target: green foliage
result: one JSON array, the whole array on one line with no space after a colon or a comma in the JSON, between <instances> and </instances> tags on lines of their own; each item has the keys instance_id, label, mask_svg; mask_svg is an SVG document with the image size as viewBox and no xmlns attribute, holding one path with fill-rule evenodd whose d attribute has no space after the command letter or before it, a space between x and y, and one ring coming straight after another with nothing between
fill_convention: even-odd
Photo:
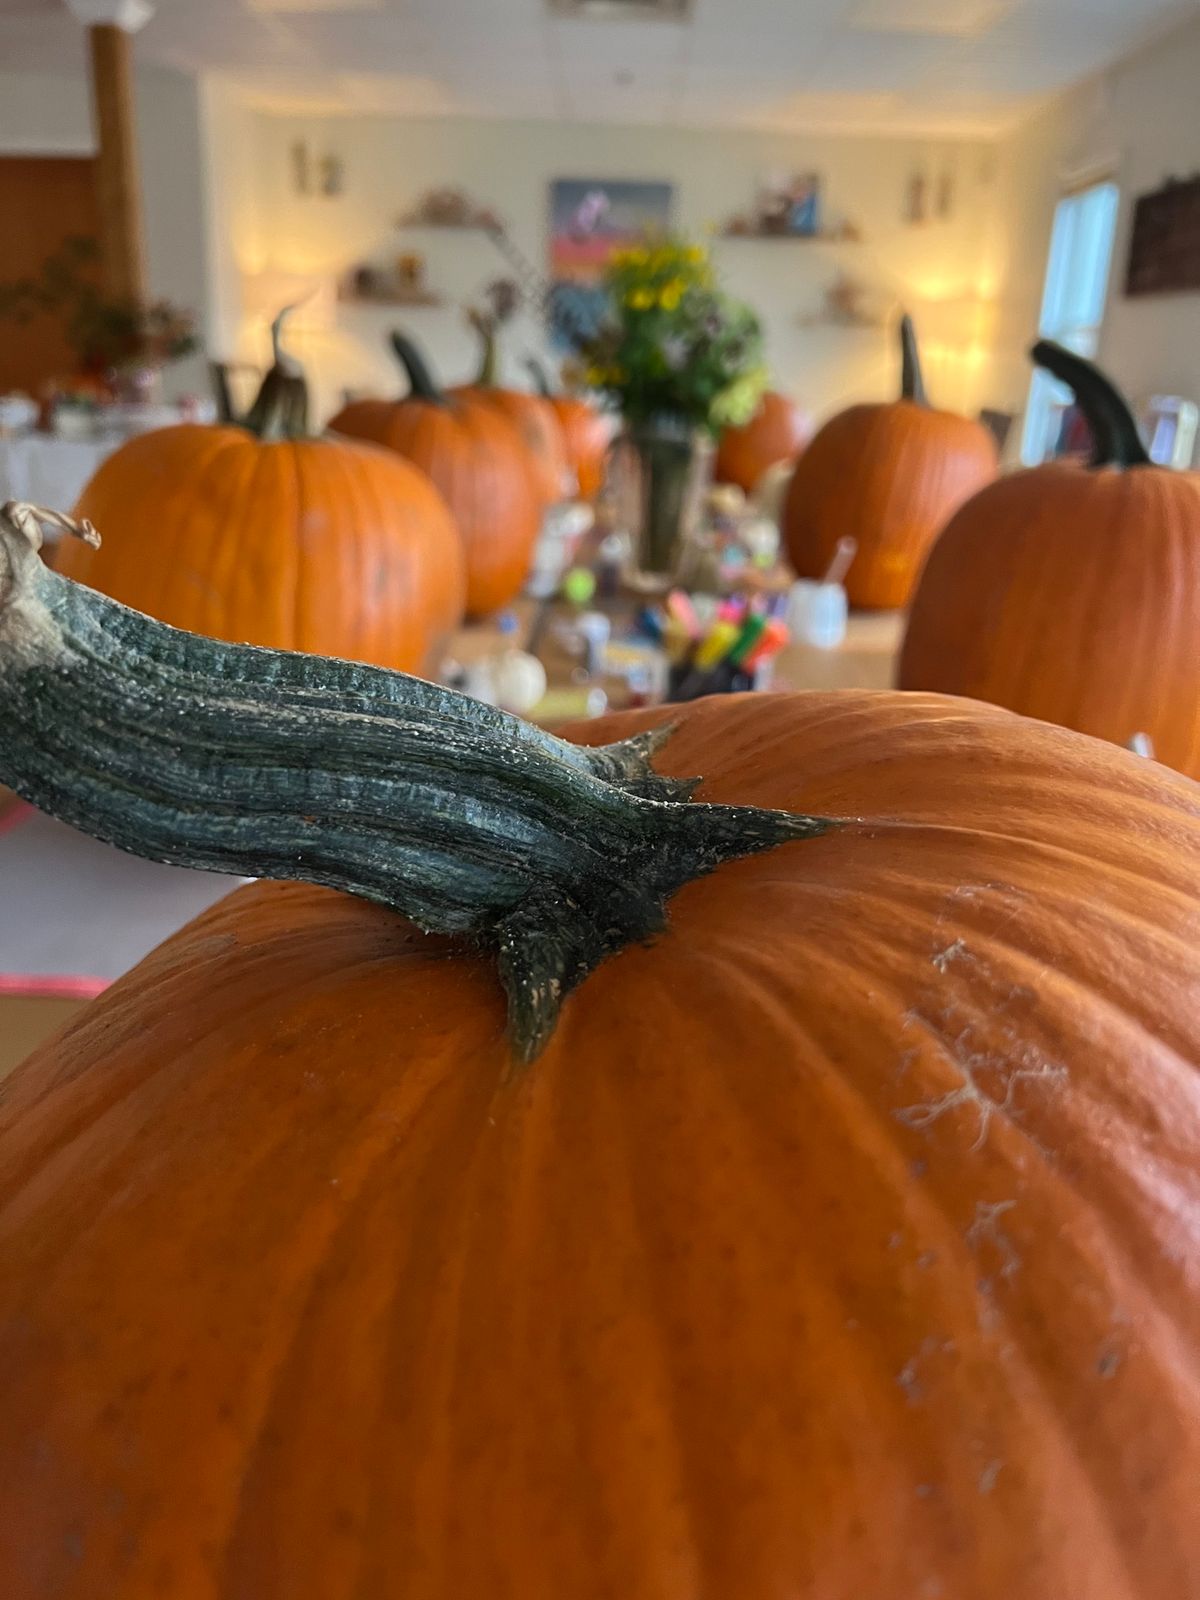
<instances>
[{"instance_id":1,"label":"green foliage","mask_svg":"<svg viewBox=\"0 0 1200 1600\"><path fill-rule=\"evenodd\" d=\"M616 253L604 279L611 310L598 332L582 348L588 383L612 396L625 418L635 425L666 413L712 431L749 420L767 383L760 324L749 307L728 297L717 286L707 250L671 235Z\"/></svg>"},{"instance_id":2,"label":"green foliage","mask_svg":"<svg viewBox=\"0 0 1200 1600\"><path fill-rule=\"evenodd\" d=\"M40 275L0 285L0 316L25 325L39 314L61 312L65 318L67 336L83 367L94 372L145 366L157 367L188 355L197 348L193 317L163 300L146 305L107 298L95 282L98 247L92 238L77 236L66 240L60 249L43 263Z\"/></svg>"}]
</instances>

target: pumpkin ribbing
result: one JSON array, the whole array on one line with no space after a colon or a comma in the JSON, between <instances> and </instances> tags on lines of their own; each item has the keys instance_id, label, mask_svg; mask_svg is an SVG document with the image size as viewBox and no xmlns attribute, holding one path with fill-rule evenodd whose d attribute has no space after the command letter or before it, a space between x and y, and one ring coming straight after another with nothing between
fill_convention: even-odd
<instances>
[{"instance_id":1,"label":"pumpkin ribbing","mask_svg":"<svg viewBox=\"0 0 1200 1600\"><path fill-rule=\"evenodd\" d=\"M1200 1469L1200 1020L1196 939L1200 812L1194 785L1118 750L989 708L927 695L730 696L606 722L583 736L610 741L679 718L659 763L679 775L704 769L713 801L866 816L803 847L742 861L681 891L667 936L606 963L581 990L533 1070L510 1071L500 998L487 964L350 897L287 884L241 889L120 982L8 1082L0 1113L0 1554L6 1600L191 1600L568 1600L1181 1600L1200 1592L1195 1486Z\"/></svg>"},{"instance_id":2,"label":"pumpkin ribbing","mask_svg":"<svg viewBox=\"0 0 1200 1600\"><path fill-rule=\"evenodd\" d=\"M489 407L464 405L439 389L415 343L397 331L391 337L392 348L408 376L410 393L396 401L362 400L346 405L328 424L334 433L382 444L420 468L443 495L461 535L467 570L467 611L472 616L486 616L513 600L526 579L540 528L542 510L528 448L510 422Z\"/></svg>"},{"instance_id":3,"label":"pumpkin ribbing","mask_svg":"<svg viewBox=\"0 0 1200 1600\"><path fill-rule=\"evenodd\" d=\"M1200 475L1157 466L1149 461L1128 405L1104 373L1074 354L1043 340L1030 351L1035 362L1074 388L1096 445L1090 464L1058 460L1007 475L967 502L951 520L932 552L915 594L899 665L899 686L969 695L1125 745L1136 732L1150 735L1158 760L1200 778L1200 683L1194 642L1200 629Z\"/></svg>"},{"instance_id":4,"label":"pumpkin ribbing","mask_svg":"<svg viewBox=\"0 0 1200 1600\"><path fill-rule=\"evenodd\" d=\"M827 421L799 458L786 495L782 529L789 559L801 577L818 578L829 568L841 537L854 537L858 550L845 582L851 605L874 609L898 608L908 602L925 558L947 519L968 498L996 475L997 455L994 440L982 423L931 407L926 398L913 327L907 316L900 322L901 398L891 403L853 406Z\"/></svg>"},{"instance_id":5,"label":"pumpkin ribbing","mask_svg":"<svg viewBox=\"0 0 1200 1600\"><path fill-rule=\"evenodd\" d=\"M275 359L251 408L232 426L177 425L134 437L103 462L85 488L75 509L81 518L120 531L100 549L90 551L66 539L55 555L62 572L167 623L235 641L349 657L409 671L435 671L449 635L462 619L465 599L464 559L457 530L442 498L426 477L385 452L353 441L308 437L308 389L300 369L280 347L283 312L273 326Z\"/></svg>"}]
</instances>

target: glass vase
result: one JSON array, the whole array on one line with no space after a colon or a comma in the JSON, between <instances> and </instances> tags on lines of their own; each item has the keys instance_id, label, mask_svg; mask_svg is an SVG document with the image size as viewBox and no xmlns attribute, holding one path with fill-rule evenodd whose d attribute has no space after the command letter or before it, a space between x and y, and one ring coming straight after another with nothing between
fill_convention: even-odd
<instances>
[{"instance_id":1,"label":"glass vase","mask_svg":"<svg viewBox=\"0 0 1200 1600\"><path fill-rule=\"evenodd\" d=\"M638 486L637 497L638 523L635 542L636 576L651 585L665 586L676 573L687 538L699 515L711 453L702 449L696 430L684 417L664 416L630 427L628 437L637 465Z\"/></svg>"}]
</instances>

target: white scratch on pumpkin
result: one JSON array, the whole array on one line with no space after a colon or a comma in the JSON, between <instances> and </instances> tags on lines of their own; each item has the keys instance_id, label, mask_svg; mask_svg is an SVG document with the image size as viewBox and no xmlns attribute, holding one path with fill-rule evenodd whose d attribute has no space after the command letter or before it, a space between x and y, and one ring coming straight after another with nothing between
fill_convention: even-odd
<instances>
[{"instance_id":1,"label":"white scratch on pumpkin","mask_svg":"<svg viewBox=\"0 0 1200 1600\"><path fill-rule=\"evenodd\" d=\"M977 1483L978 1491L983 1496L990 1495L995 1486L999 1474L1005 1464L997 1458L988 1462L980 1473Z\"/></svg>"},{"instance_id":2,"label":"white scratch on pumpkin","mask_svg":"<svg viewBox=\"0 0 1200 1600\"><path fill-rule=\"evenodd\" d=\"M974 1218L965 1233L966 1244L977 1252L985 1245L991 1246L1001 1257L1000 1276L1011 1280L1021 1266L1021 1258L1011 1240L999 1225L998 1219L1016 1206L1015 1199L995 1202L976 1201ZM984 1277L979 1286L983 1293L991 1292L992 1279Z\"/></svg>"},{"instance_id":3,"label":"white scratch on pumpkin","mask_svg":"<svg viewBox=\"0 0 1200 1600\"><path fill-rule=\"evenodd\" d=\"M932 965L940 972L944 973L954 960L968 957L969 953L968 948L962 938L955 938L951 944L936 952L931 959Z\"/></svg>"}]
</instances>

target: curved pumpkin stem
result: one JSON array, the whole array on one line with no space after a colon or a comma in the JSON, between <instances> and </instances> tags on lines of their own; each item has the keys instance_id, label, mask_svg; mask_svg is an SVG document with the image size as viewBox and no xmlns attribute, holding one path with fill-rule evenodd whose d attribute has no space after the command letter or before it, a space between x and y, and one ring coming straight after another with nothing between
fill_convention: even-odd
<instances>
[{"instance_id":1,"label":"curved pumpkin stem","mask_svg":"<svg viewBox=\"0 0 1200 1600\"><path fill-rule=\"evenodd\" d=\"M901 398L928 407L929 402L924 383L915 329L911 316L905 312L900 321L900 333L902 362Z\"/></svg>"},{"instance_id":2,"label":"curved pumpkin stem","mask_svg":"<svg viewBox=\"0 0 1200 1600\"><path fill-rule=\"evenodd\" d=\"M233 425L238 421L229 382L229 369L227 363L214 361L209 364L210 377L217 413L217 421L222 425Z\"/></svg>"},{"instance_id":3,"label":"curved pumpkin stem","mask_svg":"<svg viewBox=\"0 0 1200 1600\"><path fill-rule=\"evenodd\" d=\"M537 358L533 356L527 356L524 361L524 365L532 377L535 391L541 398L550 399L554 397L554 391L544 364Z\"/></svg>"},{"instance_id":4,"label":"curved pumpkin stem","mask_svg":"<svg viewBox=\"0 0 1200 1600\"><path fill-rule=\"evenodd\" d=\"M1127 402L1114 383L1093 363L1052 341L1043 339L1034 344L1030 353L1033 362L1070 388L1092 434L1094 449L1090 464L1094 469L1111 465L1121 469L1154 465L1141 439L1136 420Z\"/></svg>"},{"instance_id":5,"label":"curved pumpkin stem","mask_svg":"<svg viewBox=\"0 0 1200 1600\"><path fill-rule=\"evenodd\" d=\"M305 300L283 306L271 322L272 363L250 408L239 424L264 442L307 437L309 406L307 383L300 363L283 348L282 338L287 319Z\"/></svg>"},{"instance_id":6,"label":"curved pumpkin stem","mask_svg":"<svg viewBox=\"0 0 1200 1600\"><path fill-rule=\"evenodd\" d=\"M475 381L475 388L490 389L497 387L497 369L498 347L494 325L491 320L477 311L471 310L468 314L468 319L479 336L481 345L480 362Z\"/></svg>"},{"instance_id":7,"label":"curved pumpkin stem","mask_svg":"<svg viewBox=\"0 0 1200 1600\"><path fill-rule=\"evenodd\" d=\"M409 381L412 396L428 403L443 405L447 403L446 397L436 382L423 356L414 341L400 330L393 330L389 338L392 349L405 371Z\"/></svg>"},{"instance_id":8,"label":"curved pumpkin stem","mask_svg":"<svg viewBox=\"0 0 1200 1600\"><path fill-rule=\"evenodd\" d=\"M317 883L393 908L427 931L461 936L492 951L507 995L513 1046L528 1061L548 1042L562 1001L606 956L661 929L667 900L684 884L728 861L827 832L833 820L689 800L691 785L655 775L648 759L670 733L669 726L598 752L585 752L492 707L422 680L362 664L224 643L173 629L51 571L36 555L42 521L90 533L29 506L0 509L0 781L61 821L138 856L203 870Z\"/></svg>"}]
</instances>

